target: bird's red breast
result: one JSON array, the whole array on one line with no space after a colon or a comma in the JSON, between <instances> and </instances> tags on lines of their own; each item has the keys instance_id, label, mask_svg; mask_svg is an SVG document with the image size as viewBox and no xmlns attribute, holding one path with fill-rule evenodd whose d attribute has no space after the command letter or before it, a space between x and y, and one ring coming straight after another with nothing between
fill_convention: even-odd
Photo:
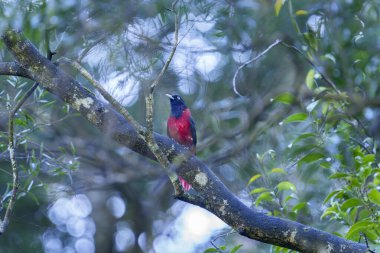
<instances>
[{"instance_id":1,"label":"bird's red breast","mask_svg":"<svg viewBox=\"0 0 380 253\"><path fill-rule=\"evenodd\" d=\"M175 116L171 116L168 118L167 125L167 133L169 137L173 139L180 144L185 146L189 148L192 152L194 155L195 153L195 145L194 141L192 128L194 127L192 124L191 113L190 111L187 107L182 113L181 117L176 118Z\"/></svg>"}]
</instances>

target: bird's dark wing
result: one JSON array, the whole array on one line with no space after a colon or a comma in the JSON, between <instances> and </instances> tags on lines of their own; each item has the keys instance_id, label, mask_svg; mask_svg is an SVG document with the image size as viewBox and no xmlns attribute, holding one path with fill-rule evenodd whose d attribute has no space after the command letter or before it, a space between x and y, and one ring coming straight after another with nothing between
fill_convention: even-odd
<instances>
[{"instance_id":1,"label":"bird's dark wing","mask_svg":"<svg viewBox=\"0 0 380 253\"><path fill-rule=\"evenodd\" d=\"M196 146L197 142L197 138L195 124L194 120L191 117L190 120L190 125L191 135L193 139L193 145Z\"/></svg>"}]
</instances>

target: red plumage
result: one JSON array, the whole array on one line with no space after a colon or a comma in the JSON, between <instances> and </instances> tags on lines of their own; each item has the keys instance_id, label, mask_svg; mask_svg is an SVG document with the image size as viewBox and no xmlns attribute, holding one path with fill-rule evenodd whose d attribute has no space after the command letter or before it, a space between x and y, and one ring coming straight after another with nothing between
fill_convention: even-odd
<instances>
[{"instance_id":1,"label":"red plumage","mask_svg":"<svg viewBox=\"0 0 380 253\"><path fill-rule=\"evenodd\" d=\"M189 109L187 107L182 113L181 117L177 118L173 116L169 116L168 120L167 121L167 135L171 138L173 139L180 144L185 146L189 148L194 155L196 151L196 150L193 137L191 127L192 129L191 122L191 113Z\"/></svg>"},{"instance_id":2,"label":"red plumage","mask_svg":"<svg viewBox=\"0 0 380 253\"><path fill-rule=\"evenodd\" d=\"M195 154L196 150L197 137L196 135L195 124L191 116L191 113L180 96L176 95L172 95L166 94L170 98L171 106L171 114L167 121L167 135L178 143L188 148L192 154ZM179 175L179 179L185 191L190 191L191 185L181 177Z\"/></svg>"}]
</instances>

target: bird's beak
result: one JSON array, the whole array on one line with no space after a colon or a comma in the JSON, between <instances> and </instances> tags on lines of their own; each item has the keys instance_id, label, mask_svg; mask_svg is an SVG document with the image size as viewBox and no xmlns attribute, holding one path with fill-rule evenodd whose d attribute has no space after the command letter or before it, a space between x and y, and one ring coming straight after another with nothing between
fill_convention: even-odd
<instances>
[{"instance_id":1,"label":"bird's beak","mask_svg":"<svg viewBox=\"0 0 380 253\"><path fill-rule=\"evenodd\" d=\"M167 95L170 99L174 99L172 95L170 94L166 94L166 97Z\"/></svg>"}]
</instances>

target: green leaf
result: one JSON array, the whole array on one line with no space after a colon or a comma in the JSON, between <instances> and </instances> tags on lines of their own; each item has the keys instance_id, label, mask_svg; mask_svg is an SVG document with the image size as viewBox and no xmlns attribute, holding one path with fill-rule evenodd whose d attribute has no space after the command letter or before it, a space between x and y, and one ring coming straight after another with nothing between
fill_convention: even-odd
<instances>
[{"instance_id":1,"label":"green leaf","mask_svg":"<svg viewBox=\"0 0 380 253\"><path fill-rule=\"evenodd\" d=\"M296 113L294 114L293 114L289 116L283 121L284 123L301 122L306 120L308 116L306 113Z\"/></svg>"},{"instance_id":2,"label":"green leaf","mask_svg":"<svg viewBox=\"0 0 380 253\"><path fill-rule=\"evenodd\" d=\"M306 32L302 34L304 38L308 43L309 46L315 50L318 50L318 41L317 36L318 36L315 32L311 31L307 31L309 32Z\"/></svg>"},{"instance_id":3,"label":"green leaf","mask_svg":"<svg viewBox=\"0 0 380 253\"><path fill-rule=\"evenodd\" d=\"M288 201L293 200L297 200L297 198L292 194L290 195L288 195L283 202L284 202L286 205Z\"/></svg>"},{"instance_id":4,"label":"green leaf","mask_svg":"<svg viewBox=\"0 0 380 253\"><path fill-rule=\"evenodd\" d=\"M325 157L325 155L321 153L311 153L306 155L298 161L298 162L299 167L302 163L310 163L316 161Z\"/></svg>"},{"instance_id":5,"label":"green leaf","mask_svg":"<svg viewBox=\"0 0 380 253\"><path fill-rule=\"evenodd\" d=\"M324 54L326 55L322 56L323 59L327 59L334 63L335 65L336 61L335 57L331 54L327 53L329 54Z\"/></svg>"},{"instance_id":6,"label":"green leaf","mask_svg":"<svg viewBox=\"0 0 380 253\"><path fill-rule=\"evenodd\" d=\"M202 253L207 253L218 252L217 249L213 248L209 248L207 249Z\"/></svg>"},{"instance_id":7,"label":"green leaf","mask_svg":"<svg viewBox=\"0 0 380 253\"><path fill-rule=\"evenodd\" d=\"M331 168L331 163L326 161L325 162L321 162L320 165L320 166L328 169Z\"/></svg>"},{"instance_id":8,"label":"green leaf","mask_svg":"<svg viewBox=\"0 0 380 253\"><path fill-rule=\"evenodd\" d=\"M304 208L307 204L306 202L302 202L296 205L292 208L292 212L295 212L296 213L300 210Z\"/></svg>"},{"instance_id":9,"label":"green leaf","mask_svg":"<svg viewBox=\"0 0 380 253\"><path fill-rule=\"evenodd\" d=\"M307 74L306 76L306 80L305 80L307 87L311 90L313 90L315 87L314 77L315 75L315 71L314 69L310 69Z\"/></svg>"},{"instance_id":10,"label":"green leaf","mask_svg":"<svg viewBox=\"0 0 380 253\"><path fill-rule=\"evenodd\" d=\"M302 134L295 139L292 143L293 146L295 144L302 140L312 137L316 137L316 134L314 133L306 133Z\"/></svg>"},{"instance_id":11,"label":"green leaf","mask_svg":"<svg viewBox=\"0 0 380 253\"><path fill-rule=\"evenodd\" d=\"M286 171L282 168L273 168L269 173L269 174L276 173L285 173L286 175Z\"/></svg>"},{"instance_id":12,"label":"green leaf","mask_svg":"<svg viewBox=\"0 0 380 253\"><path fill-rule=\"evenodd\" d=\"M343 212L344 211L345 211L349 208L356 206L360 206L362 205L362 201L360 199L356 198L352 198L347 200L342 204L341 208Z\"/></svg>"},{"instance_id":13,"label":"green leaf","mask_svg":"<svg viewBox=\"0 0 380 253\"><path fill-rule=\"evenodd\" d=\"M238 251L238 249L239 249L244 245L240 244L231 249L230 253L234 253Z\"/></svg>"},{"instance_id":14,"label":"green leaf","mask_svg":"<svg viewBox=\"0 0 380 253\"><path fill-rule=\"evenodd\" d=\"M366 230L364 233L365 235L369 240L374 242L378 240L378 231L370 229Z\"/></svg>"},{"instance_id":15,"label":"green leaf","mask_svg":"<svg viewBox=\"0 0 380 253\"><path fill-rule=\"evenodd\" d=\"M375 204L380 206L380 192L378 190L374 189L372 189L369 193L368 191L368 196L369 200Z\"/></svg>"},{"instance_id":16,"label":"green leaf","mask_svg":"<svg viewBox=\"0 0 380 253\"><path fill-rule=\"evenodd\" d=\"M336 216L338 212L337 208L335 207L337 206L332 206L328 208L323 212L323 214L321 216L321 220L327 216L331 215L332 216Z\"/></svg>"},{"instance_id":17,"label":"green leaf","mask_svg":"<svg viewBox=\"0 0 380 253\"><path fill-rule=\"evenodd\" d=\"M257 175L252 176L249 181L248 184L249 185L261 177L261 174L255 174Z\"/></svg>"},{"instance_id":18,"label":"green leaf","mask_svg":"<svg viewBox=\"0 0 380 253\"><path fill-rule=\"evenodd\" d=\"M375 160L375 154L367 154L369 155L365 155L362 160L362 163L365 164L369 163L370 164L374 162Z\"/></svg>"},{"instance_id":19,"label":"green leaf","mask_svg":"<svg viewBox=\"0 0 380 253\"><path fill-rule=\"evenodd\" d=\"M347 233L345 237L348 239L350 239L355 235L356 235L360 232L365 232L367 231L369 226L374 224L374 223L368 220L363 220L365 221L360 221L351 226Z\"/></svg>"},{"instance_id":20,"label":"green leaf","mask_svg":"<svg viewBox=\"0 0 380 253\"><path fill-rule=\"evenodd\" d=\"M297 10L295 13L296 16L307 15L308 13L308 11L304 10Z\"/></svg>"},{"instance_id":21,"label":"green leaf","mask_svg":"<svg viewBox=\"0 0 380 253\"><path fill-rule=\"evenodd\" d=\"M282 7L286 0L276 0L274 7L276 16L278 16Z\"/></svg>"},{"instance_id":22,"label":"green leaf","mask_svg":"<svg viewBox=\"0 0 380 253\"><path fill-rule=\"evenodd\" d=\"M28 192L27 194L35 203L35 204L39 206L40 205L39 198L40 197L38 197L34 194L32 192Z\"/></svg>"},{"instance_id":23,"label":"green leaf","mask_svg":"<svg viewBox=\"0 0 380 253\"><path fill-rule=\"evenodd\" d=\"M262 201L271 202L273 199L273 197L271 193L269 192L262 192L264 193L260 194L258 198L257 198L255 203L257 207Z\"/></svg>"},{"instance_id":24,"label":"green leaf","mask_svg":"<svg viewBox=\"0 0 380 253\"><path fill-rule=\"evenodd\" d=\"M294 94L293 96L292 94L288 92L285 92L277 96L274 100L275 101L276 101L286 104L292 104L295 100Z\"/></svg>"},{"instance_id":25,"label":"green leaf","mask_svg":"<svg viewBox=\"0 0 380 253\"><path fill-rule=\"evenodd\" d=\"M335 173L330 176L329 175L329 179L336 179L349 177L349 174L341 172L336 172L338 173Z\"/></svg>"},{"instance_id":26,"label":"green leaf","mask_svg":"<svg viewBox=\"0 0 380 253\"><path fill-rule=\"evenodd\" d=\"M261 188L257 188L251 191L250 194L254 194L259 193L270 191L268 188L260 187Z\"/></svg>"},{"instance_id":27,"label":"green leaf","mask_svg":"<svg viewBox=\"0 0 380 253\"><path fill-rule=\"evenodd\" d=\"M220 30L216 32L213 34L215 37L224 37L225 36L225 32Z\"/></svg>"},{"instance_id":28,"label":"green leaf","mask_svg":"<svg viewBox=\"0 0 380 253\"><path fill-rule=\"evenodd\" d=\"M378 173L375 173L373 181L373 184L376 186L380 185L380 173L376 172Z\"/></svg>"},{"instance_id":29,"label":"green leaf","mask_svg":"<svg viewBox=\"0 0 380 253\"><path fill-rule=\"evenodd\" d=\"M336 190L332 192L328 194L328 195L323 202L323 204L325 204L332 198L336 195L342 191L340 190Z\"/></svg>"},{"instance_id":30,"label":"green leaf","mask_svg":"<svg viewBox=\"0 0 380 253\"><path fill-rule=\"evenodd\" d=\"M283 181L285 182L281 182L275 187L279 190L278 191L290 190L294 192L296 192L296 188L294 184L288 181Z\"/></svg>"}]
</instances>

